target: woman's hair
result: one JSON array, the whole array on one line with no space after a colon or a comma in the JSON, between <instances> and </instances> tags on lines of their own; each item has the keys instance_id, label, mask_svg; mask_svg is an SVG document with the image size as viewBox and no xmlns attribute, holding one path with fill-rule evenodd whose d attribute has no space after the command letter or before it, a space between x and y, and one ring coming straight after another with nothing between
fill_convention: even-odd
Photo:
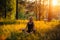
<instances>
[{"instance_id":1,"label":"woman's hair","mask_svg":"<svg viewBox=\"0 0 60 40\"><path fill-rule=\"evenodd\" d=\"M29 19L29 20L33 20L33 19L32 15Z\"/></svg>"}]
</instances>

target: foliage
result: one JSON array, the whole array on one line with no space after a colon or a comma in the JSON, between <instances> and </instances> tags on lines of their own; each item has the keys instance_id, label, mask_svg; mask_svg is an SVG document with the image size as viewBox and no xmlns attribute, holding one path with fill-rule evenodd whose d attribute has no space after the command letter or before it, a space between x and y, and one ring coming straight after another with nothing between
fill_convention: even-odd
<instances>
[{"instance_id":1,"label":"foliage","mask_svg":"<svg viewBox=\"0 0 60 40\"><path fill-rule=\"evenodd\" d=\"M0 0L0 18L1 16L4 20L5 16L6 16L6 18L11 20L15 19L16 9L16 0ZM4 17L4 18L3 18L3 17Z\"/></svg>"},{"instance_id":2,"label":"foliage","mask_svg":"<svg viewBox=\"0 0 60 40\"><path fill-rule=\"evenodd\" d=\"M15 20L16 8L16 0L7 0L6 3L6 7L7 15L7 19L13 20L14 18Z\"/></svg>"},{"instance_id":3,"label":"foliage","mask_svg":"<svg viewBox=\"0 0 60 40\"><path fill-rule=\"evenodd\" d=\"M17 1L19 1L18 4L18 18L20 19L24 19L25 15L24 16L25 12L25 1L19 0Z\"/></svg>"}]
</instances>

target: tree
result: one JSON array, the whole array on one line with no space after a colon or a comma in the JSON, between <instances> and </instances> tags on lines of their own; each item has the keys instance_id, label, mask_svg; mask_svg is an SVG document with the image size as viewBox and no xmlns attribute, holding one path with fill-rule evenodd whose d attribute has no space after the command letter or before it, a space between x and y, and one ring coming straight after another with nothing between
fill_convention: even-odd
<instances>
[{"instance_id":1,"label":"tree","mask_svg":"<svg viewBox=\"0 0 60 40\"><path fill-rule=\"evenodd\" d=\"M2 18L4 19L4 18L11 19L12 20L15 19L15 15L16 15L16 0L0 0L0 17L2 17ZM3 18L3 17L5 17Z\"/></svg>"},{"instance_id":2,"label":"tree","mask_svg":"<svg viewBox=\"0 0 60 40\"><path fill-rule=\"evenodd\" d=\"M0 18L4 18L2 17L6 18L6 1L4 0L0 0Z\"/></svg>"},{"instance_id":3,"label":"tree","mask_svg":"<svg viewBox=\"0 0 60 40\"><path fill-rule=\"evenodd\" d=\"M52 10L51 4L52 0L49 0L49 12L48 17L48 21L51 21L52 19L52 13L51 8Z\"/></svg>"},{"instance_id":4,"label":"tree","mask_svg":"<svg viewBox=\"0 0 60 40\"><path fill-rule=\"evenodd\" d=\"M6 0L6 9L7 17L5 18L9 19L14 20L16 15L16 0Z\"/></svg>"}]
</instances>

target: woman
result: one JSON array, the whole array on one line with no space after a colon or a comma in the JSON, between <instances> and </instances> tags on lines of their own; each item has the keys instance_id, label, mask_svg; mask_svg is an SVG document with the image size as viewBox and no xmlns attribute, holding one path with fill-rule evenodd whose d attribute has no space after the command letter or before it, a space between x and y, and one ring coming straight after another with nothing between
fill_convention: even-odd
<instances>
[{"instance_id":1,"label":"woman","mask_svg":"<svg viewBox=\"0 0 60 40\"><path fill-rule=\"evenodd\" d=\"M29 33L33 31L34 31L34 24L32 16L31 18L30 16L29 21L27 24L27 28L28 28L27 32Z\"/></svg>"}]
</instances>

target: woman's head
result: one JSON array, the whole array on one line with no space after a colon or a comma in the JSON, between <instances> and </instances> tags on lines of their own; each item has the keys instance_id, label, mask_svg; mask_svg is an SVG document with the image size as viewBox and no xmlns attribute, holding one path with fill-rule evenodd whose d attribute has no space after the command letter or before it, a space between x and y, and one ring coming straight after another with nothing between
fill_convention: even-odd
<instances>
[{"instance_id":1,"label":"woman's head","mask_svg":"<svg viewBox=\"0 0 60 40\"><path fill-rule=\"evenodd\" d=\"M33 17L30 17L29 20L31 23L33 21Z\"/></svg>"}]
</instances>

